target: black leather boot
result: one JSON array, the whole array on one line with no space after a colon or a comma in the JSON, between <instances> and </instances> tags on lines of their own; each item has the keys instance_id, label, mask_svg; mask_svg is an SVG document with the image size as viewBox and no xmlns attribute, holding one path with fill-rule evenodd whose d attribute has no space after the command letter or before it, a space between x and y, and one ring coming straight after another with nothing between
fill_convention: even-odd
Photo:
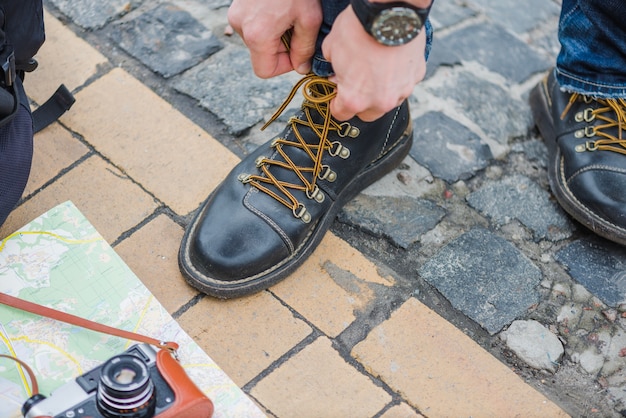
<instances>
[{"instance_id":1,"label":"black leather boot","mask_svg":"<svg viewBox=\"0 0 626 418\"><path fill-rule=\"evenodd\" d=\"M597 99L579 94L562 92L553 71L530 92L530 103L535 121L548 147L549 153L549 179L552 191L561 206L577 220L599 235L626 246L626 99Z\"/></svg>"},{"instance_id":2,"label":"black leather boot","mask_svg":"<svg viewBox=\"0 0 626 418\"><path fill-rule=\"evenodd\" d=\"M375 121L367 124L356 117L346 122L334 121L329 112L329 102L335 96L334 85L325 78L309 75L302 80L268 124L279 115L302 84L305 99L299 113L290 119L282 133L264 144L238 164L202 205L186 230L179 253L179 265L186 280L194 287L207 294L222 298L238 297L265 289L283 279L303 263L318 245L343 205L366 187L398 165L409 152L412 141L412 126L407 102Z\"/></svg>"}]
</instances>

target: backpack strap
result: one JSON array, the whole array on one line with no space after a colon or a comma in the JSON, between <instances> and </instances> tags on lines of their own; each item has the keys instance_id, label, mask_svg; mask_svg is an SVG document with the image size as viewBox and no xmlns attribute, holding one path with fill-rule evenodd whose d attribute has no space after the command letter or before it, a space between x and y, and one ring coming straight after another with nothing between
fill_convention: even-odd
<instances>
[{"instance_id":1,"label":"backpack strap","mask_svg":"<svg viewBox=\"0 0 626 418\"><path fill-rule=\"evenodd\" d=\"M33 122L33 133L37 133L55 121L68 110L69 110L75 101L74 97L64 84L62 84L49 99L39 107L32 112Z\"/></svg>"}]
</instances>

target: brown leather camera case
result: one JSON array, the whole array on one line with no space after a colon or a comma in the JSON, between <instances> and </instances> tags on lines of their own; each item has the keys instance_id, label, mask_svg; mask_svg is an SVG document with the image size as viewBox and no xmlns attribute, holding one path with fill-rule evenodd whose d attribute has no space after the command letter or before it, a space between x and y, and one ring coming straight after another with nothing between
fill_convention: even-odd
<instances>
[{"instance_id":1,"label":"brown leather camera case","mask_svg":"<svg viewBox=\"0 0 626 418\"><path fill-rule=\"evenodd\" d=\"M175 395L175 401L173 405L165 411L157 416L159 418L209 418L213 415L214 407L212 401L193 383L179 363L172 356L168 350L162 349L157 354L156 364L158 369L165 380L171 387Z\"/></svg>"}]
</instances>

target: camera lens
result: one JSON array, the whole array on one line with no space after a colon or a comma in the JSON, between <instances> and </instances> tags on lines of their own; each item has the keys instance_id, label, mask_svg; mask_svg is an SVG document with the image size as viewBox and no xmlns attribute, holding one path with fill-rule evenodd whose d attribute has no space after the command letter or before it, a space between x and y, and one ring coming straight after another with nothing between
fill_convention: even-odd
<instances>
[{"instance_id":1,"label":"camera lens","mask_svg":"<svg viewBox=\"0 0 626 418\"><path fill-rule=\"evenodd\" d=\"M103 415L108 418L148 418L154 415L156 400L155 388L150 378L147 366L140 358L130 354L122 354L113 357L103 364L96 397L98 408Z\"/></svg>"}]
</instances>

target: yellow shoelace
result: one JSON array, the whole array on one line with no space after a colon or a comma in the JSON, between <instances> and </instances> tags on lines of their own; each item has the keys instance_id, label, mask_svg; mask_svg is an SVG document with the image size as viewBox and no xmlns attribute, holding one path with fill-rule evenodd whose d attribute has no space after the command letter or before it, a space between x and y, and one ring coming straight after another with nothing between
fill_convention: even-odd
<instances>
[{"instance_id":1,"label":"yellow shoelace","mask_svg":"<svg viewBox=\"0 0 626 418\"><path fill-rule=\"evenodd\" d=\"M297 92L302 86L304 99L302 106L302 119L293 116L288 122L293 133L293 139L277 138L271 143L279 160L263 156L257 158L256 164L261 170L261 174L243 174L238 177L244 184L248 184L269 195L292 210L293 215L306 223L310 222L311 217L304 204L296 199L290 190L303 191L309 199L319 202L324 201L324 195L316 184L318 178L333 182L336 178L336 174L329 166L321 164L325 152L345 159L349 157L349 150L338 141L329 141L328 134L334 131L341 137L356 137L359 133L359 129L346 122L340 124L331 117L329 103L336 96L335 85L326 78L310 74L299 81L292 89L288 97L264 126L262 130L276 120L289 104ZM304 150L311 160L311 164L306 166L296 165L286 153L285 147L295 147ZM301 182L296 184L278 180L270 170L274 166L293 171ZM307 143L301 132L303 128L313 132L320 140L316 143ZM323 124L315 123L312 111L322 116Z\"/></svg>"},{"instance_id":2,"label":"yellow shoelace","mask_svg":"<svg viewBox=\"0 0 626 418\"><path fill-rule=\"evenodd\" d=\"M561 115L561 119L564 119L574 102L580 99L588 103L595 101L602 106L596 109L590 108L585 109L577 113L574 117L577 122L585 121L589 123L597 119L605 123L593 126L588 126L574 133L576 137L581 138L585 137L592 138L598 137L598 139L589 140L584 144L576 145L576 151L580 152L589 151L608 151L617 152L626 155L626 140L623 135L626 124L626 99L592 99L588 97L577 93L573 93L568 104ZM611 128L617 128L617 136L609 134L605 131Z\"/></svg>"}]
</instances>

